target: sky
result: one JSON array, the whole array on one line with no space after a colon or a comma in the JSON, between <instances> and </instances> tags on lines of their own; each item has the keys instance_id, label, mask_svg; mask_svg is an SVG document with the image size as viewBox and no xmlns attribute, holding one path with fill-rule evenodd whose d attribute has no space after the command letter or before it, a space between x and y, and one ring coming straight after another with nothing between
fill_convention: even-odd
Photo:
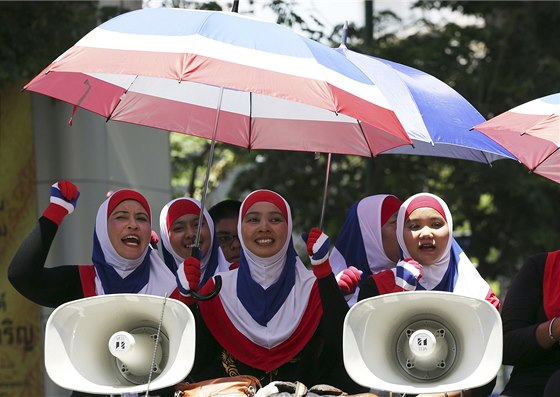
<instances>
[{"instance_id":1,"label":"sky","mask_svg":"<svg viewBox=\"0 0 560 397\"><path fill-rule=\"evenodd\" d=\"M358 23L360 25L364 25L364 11L365 7L364 0L298 0L294 2L298 11L301 15L312 15L332 26L343 23L346 21ZM390 10L402 17L409 15L409 6L413 0L374 0L374 11ZM265 1L255 0L255 16L265 16L267 13L256 13L261 8ZM243 12L243 1L239 2L239 11Z\"/></svg>"}]
</instances>

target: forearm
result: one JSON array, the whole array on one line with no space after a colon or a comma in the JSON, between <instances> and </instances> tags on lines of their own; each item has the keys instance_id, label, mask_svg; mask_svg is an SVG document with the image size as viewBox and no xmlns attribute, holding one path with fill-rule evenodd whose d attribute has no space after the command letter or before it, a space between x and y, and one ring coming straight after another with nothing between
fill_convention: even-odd
<instances>
[{"instance_id":1,"label":"forearm","mask_svg":"<svg viewBox=\"0 0 560 397\"><path fill-rule=\"evenodd\" d=\"M45 218L41 217L33 229L19 247L8 268L8 278L16 290L20 284L27 284L35 280L40 280L46 259L58 228L57 224Z\"/></svg>"},{"instance_id":2,"label":"forearm","mask_svg":"<svg viewBox=\"0 0 560 397\"><path fill-rule=\"evenodd\" d=\"M8 270L8 279L15 289L24 296L37 304L50 307L55 307L62 303L83 297L80 278L77 266L66 266L50 268L44 268L47 257L58 227L55 223L46 218L41 217L35 227L20 246L10 264Z\"/></svg>"},{"instance_id":3,"label":"forearm","mask_svg":"<svg viewBox=\"0 0 560 397\"><path fill-rule=\"evenodd\" d=\"M539 324L536 329L535 334L536 340L539 346L544 349L548 349L558 344L560 340L560 318L548 320Z\"/></svg>"}]
</instances>

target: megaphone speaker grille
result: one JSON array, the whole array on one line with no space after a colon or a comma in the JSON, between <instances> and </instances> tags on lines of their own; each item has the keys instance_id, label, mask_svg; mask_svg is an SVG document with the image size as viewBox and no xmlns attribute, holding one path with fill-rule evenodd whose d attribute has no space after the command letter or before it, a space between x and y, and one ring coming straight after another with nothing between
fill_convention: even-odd
<instances>
[{"instance_id":1,"label":"megaphone speaker grille","mask_svg":"<svg viewBox=\"0 0 560 397\"><path fill-rule=\"evenodd\" d=\"M405 374L421 381L432 381L438 379L450 370L455 362L457 351L457 347L453 332L441 321L424 319L422 320L413 322L397 333L396 351L398 363Z\"/></svg>"},{"instance_id":2,"label":"megaphone speaker grille","mask_svg":"<svg viewBox=\"0 0 560 397\"><path fill-rule=\"evenodd\" d=\"M143 384L148 383L151 371L153 379L160 374L162 370L166 366L169 355L169 341L166 335L160 332L159 337L157 328L149 327L140 327L127 332L117 332L109 339L109 349L114 357L113 365L115 365L116 373L119 373L123 379L133 384ZM130 343L129 338L136 342L145 342L143 343L134 343L134 346L128 346ZM155 354L155 360L151 361Z\"/></svg>"}]
</instances>

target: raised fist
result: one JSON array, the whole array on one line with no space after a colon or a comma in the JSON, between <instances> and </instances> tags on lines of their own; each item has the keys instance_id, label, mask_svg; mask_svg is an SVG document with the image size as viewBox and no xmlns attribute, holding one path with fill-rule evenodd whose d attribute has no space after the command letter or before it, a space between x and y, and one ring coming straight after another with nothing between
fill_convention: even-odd
<instances>
[{"instance_id":1,"label":"raised fist","mask_svg":"<svg viewBox=\"0 0 560 397\"><path fill-rule=\"evenodd\" d=\"M302 236L303 239L306 243L307 251L313 266L320 265L328 259L329 255L330 241L329 237L318 228L314 228L308 233L303 233Z\"/></svg>"},{"instance_id":2,"label":"raised fist","mask_svg":"<svg viewBox=\"0 0 560 397\"><path fill-rule=\"evenodd\" d=\"M50 195L50 203L43 213L43 216L53 221L59 226L62 222L63 218L74 211L80 194L76 185L68 181L63 180L56 183L51 186Z\"/></svg>"}]
</instances>

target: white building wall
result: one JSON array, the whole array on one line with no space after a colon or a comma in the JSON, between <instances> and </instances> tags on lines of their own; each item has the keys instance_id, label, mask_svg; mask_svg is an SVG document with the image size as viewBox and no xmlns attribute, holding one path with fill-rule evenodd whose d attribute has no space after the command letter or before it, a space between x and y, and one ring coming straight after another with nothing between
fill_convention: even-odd
<instances>
[{"instance_id":1,"label":"white building wall","mask_svg":"<svg viewBox=\"0 0 560 397\"><path fill-rule=\"evenodd\" d=\"M73 119L73 126L67 125L72 113L72 106L37 94L33 94L33 125L36 168L37 213L41 214L49 203L50 187L57 180L68 179L77 185L81 194L75 212L66 217L57 234L47 260L47 266L56 266L66 264L90 264L91 260L94 224L98 207L105 199L108 191L126 188L138 190L148 198L152 213L152 227L159 233L159 211L171 197L171 164L168 132L124 123L106 122L104 118L79 108ZM45 372L45 397L69 396L70 392L59 388L52 383ZM45 309L43 319L44 323L51 311Z\"/></svg>"}]
</instances>

